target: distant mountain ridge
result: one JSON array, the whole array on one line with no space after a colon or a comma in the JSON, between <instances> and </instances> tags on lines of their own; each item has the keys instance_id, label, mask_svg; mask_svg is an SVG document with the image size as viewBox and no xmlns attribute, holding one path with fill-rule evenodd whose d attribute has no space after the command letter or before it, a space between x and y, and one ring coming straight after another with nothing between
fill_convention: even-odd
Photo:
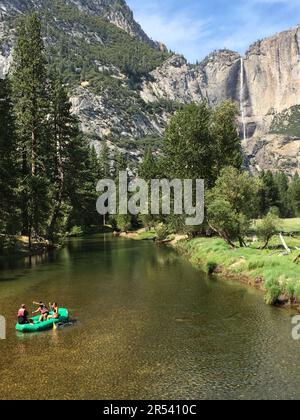
<instances>
[{"instance_id":1,"label":"distant mountain ridge","mask_svg":"<svg viewBox=\"0 0 300 420\"><path fill-rule=\"evenodd\" d=\"M81 11L94 15L103 17L128 33L132 36L153 46L157 45L145 33L139 24L134 20L133 13L124 0L66 0L65 3L76 7ZM0 12L1 12L7 15L14 13L24 13L29 10L36 10L45 8L47 5L47 1L43 0L1 0L0 5Z\"/></svg>"},{"instance_id":2,"label":"distant mountain ridge","mask_svg":"<svg viewBox=\"0 0 300 420\"><path fill-rule=\"evenodd\" d=\"M164 46L150 39L135 20L132 12L124 0L0 0L0 78L9 72L14 41L15 16L32 9L40 12L44 23L46 41L49 59L59 70L70 87L70 96L74 111L80 118L83 130L98 148L103 140L109 141L112 147L122 147L137 159L140 155L138 139L149 137L161 137L168 121L180 104L199 102L205 99L213 106L227 99L237 102L241 112L240 130L247 163L253 172L263 169L283 169L292 174L298 171L300 162L300 125L296 117L300 110L300 27L292 29L253 44L243 58L235 51L223 50L215 51L197 65L189 64L181 55L171 55Z\"/></svg>"}]
</instances>

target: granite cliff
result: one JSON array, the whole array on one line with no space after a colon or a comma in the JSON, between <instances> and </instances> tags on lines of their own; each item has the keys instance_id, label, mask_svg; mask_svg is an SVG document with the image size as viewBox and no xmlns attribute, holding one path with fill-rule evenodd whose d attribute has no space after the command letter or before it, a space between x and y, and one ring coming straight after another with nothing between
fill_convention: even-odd
<instances>
[{"instance_id":1,"label":"granite cliff","mask_svg":"<svg viewBox=\"0 0 300 420\"><path fill-rule=\"evenodd\" d=\"M30 9L42 11L47 47L52 49L52 56L58 56L63 48L54 48L59 44L70 44L63 57L66 63L63 70L65 78L70 87L70 95L74 111L80 118L83 130L89 135L94 143L100 140L108 140L114 143L120 140L136 140L136 150L142 137L161 137L170 117L180 104L199 102L205 99L213 106L227 99L235 100L240 110L240 132L248 166L254 172L266 168L283 169L292 174L299 169L300 135L300 57L300 26L257 42L250 47L243 58L235 51L223 50L213 52L197 65L189 64L183 56L170 54L164 46L150 39L135 20L132 12L123 0L0 0L0 76L5 77L10 67L15 33L14 18ZM80 54L88 57L79 59Z\"/></svg>"}]
</instances>

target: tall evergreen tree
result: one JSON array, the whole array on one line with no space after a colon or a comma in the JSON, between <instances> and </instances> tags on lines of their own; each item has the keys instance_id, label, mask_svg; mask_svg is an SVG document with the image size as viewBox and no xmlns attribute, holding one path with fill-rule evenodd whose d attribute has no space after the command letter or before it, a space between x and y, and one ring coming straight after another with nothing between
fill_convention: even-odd
<instances>
[{"instance_id":1,"label":"tall evergreen tree","mask_svg":"<svg viewBox=\"0 0 300 420\"><path fill-rule=\"evenodd\" d=\"M300 215L300 178L297 174L293 179L289 187L288 194L289 199L293 214L291 215L299 217Z\"/></svg>"},{"instance_id":2,"label":"tall evergreen tree","mask_svg":"<svg viewBox=\"0 0 300 420\"><path fill-rule=\"evenodd\" d=\"M153 152L151 147L150 147L146 150L144 158L138 169L138 173L140 177L141 178L147 181L151 181L149 180L154 179L157 177L158 168L157 165L158 165L157 161L153 155Z\"/></svg>"},{"instance_id":3,"label":"tall evergreen tree","mask_svg":"<svg viewBox=\"0 0 300 420\"><path fill-rule=\"evenodd\" d=\"M128 164L127 159L125 154L119 151L117 151L115 155L115 169L117 177L120 171L126 171L128 166Z\"/></svg>"},{"instance_id":4,"label":"tall evergreen tree","mask_svg":"<svg viewBox=\"0 0 300 420\"><path fill-rule=\"evenodd\" d=\"M79 128L79 122L71 113L71 104L68 97L67 92L60 78L55 76L52 82L51 91L50 127L52 150L52 159L50 175L53 188L49 226L48 229L48 236L53 241L61 229L64 230L64 225L67 221L68 213L70 210L70 199L75 193L78 182L77 182L80 166L82 162L78 162L77 153L81 157L82 155L76 148L80 147L81 138ZM79 165L77 170L73 167L78 163Z\"/></svg>"},{"instance_id":5,"label":"tall evergreen tree","mask_svg":"<svg viewBox=\"0 0 300 420\"><path fill-rule=\"evenodd\" d=\"M106 142L105 142L102 147L99 159L100 161L101 170L102 178L105 179L110 178L111 174L110 155L109 147L108 146Z\"/></svg>"},{"instance_id":6,"label":"tall evergreen tree","mask_svg":"<svg viewBox=\"0 0 300 420\"><path fill-rule=\"evenodd\" d=\"M277 207L279 210L280 206L280 200L278 187L275 181L273 173L269 170L261 173L260 177L261 183L261 187L259 191L259 208L260 216L264 216L268 214L271 208Z\"/></svg>"},{"instance_id":7,"label":"tall evergreen tree","mask_svg":"<svg viewBox=\"0 0 300 420\"><path fill-rule=\"evenodd\" d=\"M49 154L46 131L47 125L47 73L44 46L41 31L41 23L36 13L22 19L17 31L18 37L14 54L14 61L12 79L14 109L18 141L18 148L22 165L22 178L21 182L22 196L23 232L28 235L31 243L31 237L44 235L47 222L48 202L47 168L49 160Z\"/></svg>"},{"instance_id":8,"label":"tall evergreen tree","mask_svg":"<svg viewBox=\"0 0 300 420\"><path fill-rule=\"evenodd\" d=\"M291 216L291 210L288 195L289 183L289 179L287 175L283 172L279 172L274 175L274 181L277 187L279 196L279 201L278 203L281 217L284 218Z\"/></svg>"},{"instance_id":9,"label":"tall evergreen tree","mask_svg":"<svg viewBox=\"0 0 300 420\"><path fill-rule=\"evenodd\" d=\"M16 162L16 149L15 128L12 113L11 94L8 80L4 80L0 79L0 198L0 233L9 233L13 234L17 232L18 226L18 209L16 191L18 174Z\"/></svg>"}]
</instances>

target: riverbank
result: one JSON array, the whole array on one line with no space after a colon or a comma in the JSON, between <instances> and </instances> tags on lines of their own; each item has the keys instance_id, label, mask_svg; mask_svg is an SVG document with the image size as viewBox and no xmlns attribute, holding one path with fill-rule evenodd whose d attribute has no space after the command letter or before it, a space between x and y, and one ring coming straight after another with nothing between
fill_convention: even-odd
<instances>
[{"instance_id":1,"label":"riverbank","mask_svg":"<svg viewBox=\"0 0 300 420\"><path fill-rule=\"evenodd\" d=\"M262 245L255 236L255 222L253 236L248 238L248 247L231 249L222 239L217 237L207 238L200 237L189 241L184 235L172 235L165 241L160 241L171 246L188 259L191 263L199 268L204 269L210 274L218 274L225 278L232 279L259 290L265 294L265 299L268 304L281 305L290 305L300 308L300 264L294 261L300 253L299 219L289 219L283 221L284 240L291 251L288 255L278 234L273 237L267 249L261 250ZM138 231L118 234L118 236L135 240L156 240L156 235L154 230L141 229Z\"/></svg>"},{"instance_id":2,"label":"riverbank","mask_svg":"<svg viewBox=\"0 0 300 420\"><path fill-rule=\"evenodd\" d=\"M53 249L53 245L49 241L42 239L36 240L32 240L31 249L29 246L29 238L26 236L8 236L0 235L1 246L1 250L0 257L4 258L8 256L24 257L29 256L40 255L52 249Z\"/></svg>"},{"instance_id":3,"label":"riverbank","mask_svg":"<svg viewBox=\"0 0 300 420\"><path fill-rule=\"evenodd\" d=\"M206 271L211 274L215 273L220 275L224 278L232 279L248 285L257 289L265 293L266 302L272 304L291 304L297 307L300 305L300 265L294 262L295 257L299 254L299 250L291 248L291 255L284 255L283 251L275 238L270 245L269 249L265 250L258 249L259 244L251 245L246 248L241 248L231 249L222 239L216 238L198 238L190 241L179 241L174 247L178 252L186 257L194 265L200 268L206 268ZM287 238L287 243L292 247L291 243L296 241L292 238Z\"/></svg>"}]
</instances>

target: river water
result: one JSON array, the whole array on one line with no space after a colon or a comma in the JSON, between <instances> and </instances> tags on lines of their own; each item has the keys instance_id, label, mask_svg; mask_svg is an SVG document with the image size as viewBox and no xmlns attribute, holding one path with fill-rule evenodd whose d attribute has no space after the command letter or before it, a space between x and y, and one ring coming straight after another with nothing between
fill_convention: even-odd
<instances>
[{"instance_id":1,"label":"river water","mask_svg":"<svg viewBox=\"0 0 300 420\"><path fill-rule=\"evenodd\" d=\"M260 293L235 283L208 277L194 268L171 249L156 246L152 243L115 239L108 235L73 240L62 250L46 257L29 260L6 260L0 267L0 313L7 319L7 339L0 341L0 399L22 398L29 399L262 399L300 398L300 341L292 341L291 312L266 306ZM62 329L31 335L20 335L14 331L15 314L20 304L26 303L30 309L32 300L57 301L70 310L71 318L77 322Z\"/></svg>"}]
</instances>

